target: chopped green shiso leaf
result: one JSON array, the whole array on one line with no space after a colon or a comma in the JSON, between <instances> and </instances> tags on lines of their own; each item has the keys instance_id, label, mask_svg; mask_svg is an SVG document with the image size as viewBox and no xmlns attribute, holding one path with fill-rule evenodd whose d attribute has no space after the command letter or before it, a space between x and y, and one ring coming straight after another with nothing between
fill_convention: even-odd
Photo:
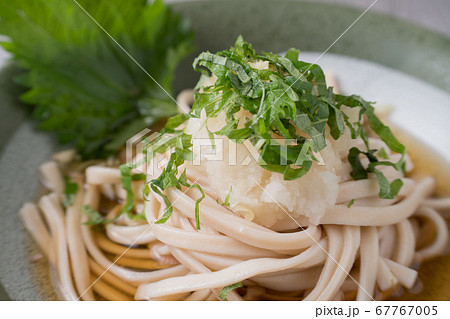
<instances>
[{"instance_id":1,"label":"chopped green shiso leaf","mask_svg":"<svg viewBox=\"0 0 450 319\"><path fill-rule=\"evenodd\" d=\"M147 155L171 151L169 163L158 178L149 182L151 189L164 198L167 207L166 212L159 222L163 222L169 218L172 212L172 205L163 191L170 187L188 186L184 173L177 177L179 167L194 155L190 149L192 136L175 128L190 118L199 118L203 109L208 118L217 117L222 111L226 114L227 122L225 126L213 134L226 136L238 143L248 140L254 145L258 145L260 154L259 163L264 169L282 174L285 180L295 180L306 174L316 160L314 153L326 148L325 129L327 125L332 137L336 140L342 136L347 126L350 130L353 139L361 137L365 144L366 150L360 150L354 147L349 151L348 159L352 167L351 177L355 180L368 178L370 173L374 173L380 186L379 198L393 198L399 191L402 185L401 179L397 179L390 183L376 167L380 165L388 165L404 173L404 163L405 147L395 138L390 129L381 122L375 114L372 104L356 95L348 96L334 93L332 88L328 88L323 71L318 65L299 61L299 51L291 48L284 57L266 52L259 54L240 36L237 40L234 47L217 53L203 52L194 60L193 68L206 76L213 74L217 77L215 84L194 93L194 106L188 115L177 115L168 121L168 125L162 130L160 136L149 144ZM363 115L367 118L370 129L383 140L390 149L402 155L400 162L380 161L375 154L377 150L369 149L368 131L362 124ZM295 140L295 144L287 146L287 155L283 159L279 145L270 142L274 134L283 138ZM243 128L238 128L238 120L234 115L242 108L251 113L254 117L246 118ZM342 105L359 110L359 120L353 123L341 109ZM252 67L248 62L267 61L270 68L261 70ZM363 166L360 156L366 156L370 163L367 167ZM202 197L197 200L196 215L198 229L198 203L204 196L202 191ZM310 139L297 134L298 130L306 134Z\"/></svg>"},{"instance_id":2,"label":"chopped green shiso leaf","mask_svg":"<svg viewBox=\"0 0 450 319\"><path fill-rule=\"evenodd\" d=\"M216 199L217 204L221 205L222 206L230 206L229 200L231 195L232 187L231 185L230 188L230 189L224 200L222 204L219 203L219 199Z\"/></svg>"},{"instance_id":3,"label":"chopped green shiso leaf","mask_svg":"<svg viewBox=\"0 0 450 319\"><path fill-rule=\"evenodd\" d=\"M350 199L350 201L347 205L348 209L349 207L350 209L351 205L352 207L355 201L353 198L351 201Z\"/></svg>"},{"instance_id":4,"label":"chopped green shiso leaf","mask_svg":"<svg viewBox=\"0 0 450 319\"><path fill-rule=\"evenodd\" d=\"M174 115L177 109L174 101L123 52L121 48L73 1L49 0L16 0L12 1L0 1L0 34L8 37L0 43L13 57L25 71L16 80L28 89L20 99L35 106L33 114L40 124L41 129L56 132L60 142L73 144L85 158L102 157L113 154L124 145L126 140L144 128L148 127L160 119ZM181 59L193 51L192 33L186 23L159 0L149 5L146 0L77 0L80 5L168 92L172 94L172 81L175 70Z\"/></svg>"},{"instance_id":5,"label":"chopped green shiso leaf","mask_svg":"<svg viewBox=\"0 0 450 319\"><path fill-rule=\"evenodd\" d=\"M65 176L67 177L64 177L65 187L63 194L63 198L62 203L64 207L68 207L73 205L76 193L78 189L78 184L75 182L71 182L69 177Z\"/></svg>"},{"instance_id":6,"label":"chopped green shiso leaf","mask_svg":"<svg viewBox=\"0 0 450 319\"><path fill-rule=\"evenodd\" d=\"M121 175L122 187L126 192L126 199L119 214L127 213L128 217L131 219L140 218L144 218L144 216L140 214L132 214L135 209L135 203L133 190L132 185L132 181L146 181L146 175L141 173L135 174L131 174L131 167L123 163L119 168Z\"/></svg>"},{"instance_id":7,"label":"chopped green shiso leaf","mask_svg":"<svg viewBox=\"0 0 450 319\"><path fill-rule=\"evenodd\" d=\"M382 159L389 159L389 157L386 152L384 148L380 148L382 149L378 150L377 154L379 158L380 157Z\"/></svg>"},{"instance_id":8,"label":"chopped green shiso leaf","mask_svg":"<svg viewBox=\"0 0 450 319\"><path fill-rule=\"evenodd\" d=\"M232 186L230 186L230 189L228 193L225 198L224 202L220 205L223 206L230 206L230 202L229 201L232 190Z\"/></svg>"},{"instance_id":9,"label":"chopped green shiso leaf","mask_svg":"<svg viewBox=\"0 0 450 319\"><path fill-rule=\"evenodd\" d=\"M95 210L90 206L89 205L85 205L80 208L80 212L85 215L89 218L87 222L83 223L86 225L94 226L98 227L112 222L116 220L118 216L114 218L110 219L106 219L102 214Z\"/></svg>"},{"instance_id":10,"label":"chopped green shiso leaf","mask_svg":"<svg viewBox=\"0 0 450 319\"><path fill-rule=\"evenodd\" d=\"M242 281L237 283L233 284L227 286L223 288L219 294L219 298L225 301L228 294L231 291L238 288L243 287Z\"/></svg>"}]
</instances>

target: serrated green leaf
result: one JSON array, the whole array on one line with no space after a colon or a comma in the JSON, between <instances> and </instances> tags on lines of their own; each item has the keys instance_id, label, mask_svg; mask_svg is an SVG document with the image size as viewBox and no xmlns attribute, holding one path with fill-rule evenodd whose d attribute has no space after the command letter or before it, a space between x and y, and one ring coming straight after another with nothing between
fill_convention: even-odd
<instances>
[{"instance_id":1,"label":"serrated green leaf","mask_svg":"<svg viewBox=\"0 0 450 319\"><path fill-rule=\"evenodd\" d=\"M20 97L24 102L34 105L34 117L39 121L41 129L56 132L60 142L74 144L84 157L104 156L116 152L138 129L152 125L157 120L176 113L175 103L130 58L125 52L72 1L47 0L0 1L0 33L9 37L8 42L1 42L2 46L13 54L16 61L26 71L21 77L20 83L29 89ZM172 93L171 83L175 69L181 59L192 51L192 34L183 20L159 0L153 1L151 5L142 0L100 0L96 1L78 0L79 4L168 92ZM137 119L145 119L136 125L127 125Z\"/></svg>"}]
</instances>

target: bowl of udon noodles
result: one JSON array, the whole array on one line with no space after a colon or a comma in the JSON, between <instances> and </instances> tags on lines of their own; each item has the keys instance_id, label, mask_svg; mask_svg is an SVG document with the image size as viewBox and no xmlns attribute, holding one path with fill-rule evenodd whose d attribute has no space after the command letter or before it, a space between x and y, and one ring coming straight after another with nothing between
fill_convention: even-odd
<instances>
[{"instance_id":1,"label":"bowl of udon noodles","mask_svg":"<svg viewBox=\"0 0 450 319\"><path fill-rule=\"evenodd\" d=\"M73 149L58 150L47 136L35 132L30 122L19 118L18 128L5 139L1 157L2 226L11 246L2 252L11 273L7 277L5 266L1 268L2 285L11 299L82 300L438 300L450 298L446 268L450 266L448 220L450 209L450 154L447 142L450 98L450 39L383 15L368 13L331 48L327 48L361 12L347 7L287 1L272 2L266 1L196 1L172 6L192 21L199 49L180 66L175 79L179 112L160 128L150 127L118 155L104 160L82 161Z\"/></svg>"}]
</instances>

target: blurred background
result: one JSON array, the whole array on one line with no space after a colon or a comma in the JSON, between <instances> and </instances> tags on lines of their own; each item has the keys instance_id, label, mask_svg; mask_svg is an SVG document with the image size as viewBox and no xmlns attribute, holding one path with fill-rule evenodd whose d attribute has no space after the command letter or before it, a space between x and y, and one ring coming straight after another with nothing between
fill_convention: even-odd
<instances>
[{"instance_id":1,"label":"blurred background","mask_svg":"<svg viewBox=\"0 0 450 319\"><path fill-rule=\"evenodd\" d=\"M385 13L399 18L413 22L422 26L450 37L450 1L446 0L378 0L369 11ZM363 9L368 8L375 0L314 0L310 2L340 4L352 6ZM187 2L196 0L167 0L166 3Z\"/></svg>"},{"instance_id":2,"label":"blurred background","mask_svg":"<svg viewBox=\"0 0 450 319\"><path fill-rule=\"evenodd\" d=\"M425 0L378 0L371 9L377 12L383 12L394 16L400 18L414 22L420 25L441 33L450 36L450 19L447 18L450 16L450 1L446 0L433 0L429 1ZM372 4L374 0L316 0L317 2L334 3L345 4L355 6L361 8L366 8Z\"/></svg>"}]
</instances>

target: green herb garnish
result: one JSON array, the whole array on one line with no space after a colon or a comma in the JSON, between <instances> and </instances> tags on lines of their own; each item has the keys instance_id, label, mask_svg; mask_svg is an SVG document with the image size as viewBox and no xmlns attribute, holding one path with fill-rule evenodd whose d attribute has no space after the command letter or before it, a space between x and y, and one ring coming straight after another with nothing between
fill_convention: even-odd
<instances>
[{"instance_id":1,"label":"green herb garnish","mask_svg":"<svg viewBox=\"0 0 450 319\"><path fill-rule=\"evenodd\" d=\"M405 148L395 137L389 128L382 123L375 114L372 104L355 95L348 96L334 93L332 89L327 87L324 74L319 65L298 61L299 51L291 48L284 57L265 52L259 54L239 36L234 47L217 53L203 52L195 60L193 64L194 69L201 72L203 77L213 74L218 78L215 84L194 93L194 104L190 113L182 118L178 115L169 121L171 125L165 127L158 138L149 144L148 156L152 157L154 153L172 152L169 163L159 178L151 181L151 188L163 198L169 208L162 222L168 219L172 211L170 201L161 191L169 187L181 188L178 176L178 166L193 157L191 137L182 130L176 130L177 126L183 123L189 118L199 118L202 112L206 113L207 118L217 117L222 112L226 114L226 124L213 134L227 137L237 143L242 143L247 140L260 151L258 162L264 169L282 174L285 180L293 180L301 177L309 171L313 163L319 160L313 155L326 147L326 127L335 140L339 139L348 127L354 140L359 137L365 142L366 151L354 147L349 151L348 158L352 168L351 177L356 180L368 178L370 173L374 173L380 186L379 198L393 198L401 188L402 182L398 179L390 183L376 167L380 165L387 165L404 172L404 162ZM377 150L369 149L368 130L363 124L363 115L367 118L371 131L380 137L391 150L402 155L400 162L380 161L375 154ZM347 114L341 110L342 106L357 108L359 116L357 121L352 122ZM252 115L243 119L235 118L235 114L243 108ZM274 140L274 136L291 141L289 145L281 145ZM365 155L371 163L365 168L359 158ZM253 63L266 64L268 68L255 68ZM212 140L215 135L208 134Z\"/></svg>"},{"instance_id":2,"label":"green herb garnish","mask_svg":"<svg viewBox=\"0 0 450 319\"><path fill-rule=\"evenodd\" d=\"M78 189L78 184L70 181L70 178L66 176L67 177L64 177L65 184L65 188L63 194L63 198L62 203L64 207L68 207L73 205L74 200L76 193Z\"/></svg>"},{"instance_id":3,"label":"green herb garnish","mask_svg":"<svg viewBox=\"0 0 450 319\"><path fill-rule=\"evenodd\" d=\"M222 289L218 297L224 301L225 301L228 293L233 290L238 288L243 287L242 281L237 283L233 284L227 286Z\"/></svg>"},{"instance_id":4,"label":"green herb garnish","mask_svg":"<svg viewBox=\"0 0 450 319\"><path fill-rule=\"evenodd\" d=\"M201 195L195 202L195 211L196 229L200 230L199 203L206 197L200 185L196 184L188 184L186 173L185 170L178 178L178 169L185 161L184 155L188 155L191 160L194 153L188 148L191 147L190 141L186 137L186 133L178 136L180 143L177 142L177 151L171 154L169 161L167 165L159 177L150 181L144 188L144 196L148 196L151 188L154 192L163 198L166 208L163 214L155 223L159 224L164 223L169 219L173 212L173 208L171 203L167 196L163 193L166 188L175 187L180 190L182 186L189 188L196 188L200 191Z\"/></svg>"},{"instance_id":5,"label":"green herb garnish","mask_svg":"<svg viewBox=\"0 0 450 319\"><path fill-rule=\"evenodd\" d=\"M4 49L12 53L14 58L25 71L17 80L29 90L20 97L25 102L35 105L33 115L40 123L40 129L56 132L61 143L72 143L84 157L102 157L116 152L130 137L159 120L176 114L176 104L161 88L171 94L173 74L180 60L193 51L192 34L184 21L160 0L153 1L150 5L144 0L77 0L80 5L162 86L160 87L137 65L130 58L73 0L16 0L11 1L0 1L0 33L9 38L0 42Z\"/></svg>"},{"instance_id":6,"label":"green herb garnish","mask_svg":"<svg viewBox=\"0 0 450 319\"><path fill-rule=\"evenodd\" d=\"M220 205L223 206L230 206L230 205L229 201L232 190L232 186L230 186L230 189L228 193L225 198L224 202Z\"/></svg>"},{"instance_id":7,"label":"green herb garnish","mask_svg":"<svg viewBox=\"0 0 450 319\"><path fill-rule=\"evenodd\" d=\"M352 207L355 201L353 198L347 205L348 208Z\"/></svg>"},{"instance_id":8,"label":"green herb garnish","mask_svg":"<svg viewBox=\"0 0 450 319\"><path fill-rule=\"evenodd\" d=\"M139 218L146 218L140 214L132 214L135 208L135 202L134 195L132 187L132 181L146 181L146 175L141 173L137 174L131 174L132 168L126 164L122 164L119 168L121 175L122 187L126 192L126 199L123 205L119 215L124 214L122 213L127 213L130 219Z\"/></svg>"},{"instance_id":9,"label":"green herb garnish","mask_svg":"<svg viewBox=\"0 0 450 319\"><path fill-rule=\"evenodd\" d=\"M106 219L102 214L95 210L90 206L89 205L85 205L79 209L81 213L86 215L89 219L88 221L83 224L87 225L96 226L101 226L110 223L114 221L118 218L119 215L114 218L110 219Z\"/></svg>"},{"instance_id":10,"label":"green herb garnish","mask_svg":"<svg viewBox=\"0 0 450 319\"><path fill-rule=\"evenodd\" d=\"M380 148L382 149L378 150L377 154L380 158L388 160L386 159L390 159L389 158L388 156L385 149L384 148Z\"/></svg>"},{"instance_id":11,"label":"green herb garnish","mask_svg":"<svg viewBox=\"0 0 450 319\"><path fill-rule=\"evenodd\" d=\"M81 208L81 212L89 217L89 221L84 224L89 225L104 225L110 223L114 221L122 215L126 213L130 219L145 219L145 215L143 213L135 214L135 199L132 184L133 181L146 181L146 175L141 173L135 174L131 173L132 168L126 164L122 164L119 168L121 175L122 186L126 193L126 198L119 213L115 217L111 219L107 219L101 214L93 209L88 205L86 205Z\"/></svg>"},{"instance_id":12,"label":"green herb garnish","mask_svg":"<svg viewBox=\"0 0 450 319\"><path fill-rule=\"evenodd\" d=\"M397 179L390 183L380 170L375 168L380 165L391 166L397 169L404 170L403 156L399 163L394 163L387 161L379 161L375 155L376 150L371 150L364 152L354 147L350 149L348 156L348 160L352 167L351 177L355 180L367 179L369 173L375 173L380 187L379 197L383 199L391 199L395 197L398 193L403 184L402 179ZM360 155L363 155L367 157L369 161L369 164L366 169L362 164L360 159Z\"/></svg>"}]
</instances>

